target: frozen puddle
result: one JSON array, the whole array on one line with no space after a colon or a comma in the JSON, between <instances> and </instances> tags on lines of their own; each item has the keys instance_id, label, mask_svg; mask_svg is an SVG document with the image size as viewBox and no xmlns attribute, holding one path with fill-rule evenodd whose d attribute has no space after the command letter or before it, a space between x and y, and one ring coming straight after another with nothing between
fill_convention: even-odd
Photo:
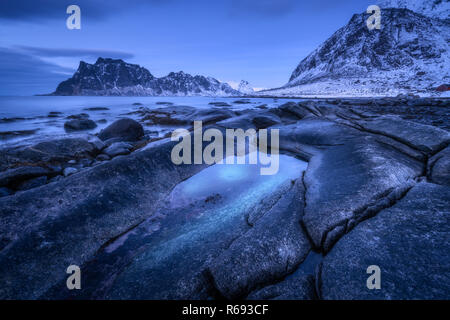
<instances>
[{"instance_id":1,"label":"frozen puddle","mask_svg":"<svg viewBox=\"0 0 450 320\"><path fill-rule=\"evenodd\" d=\"M95 262L95 270L88 271L94 274L110 274L109 268L114 268L116 279L97 279L88 286L94 288L105 286L102 298L120 299L124 298L147 299L163 299L191 297L202 287L200 274L206 262L219 254L229 246L233 240L245 233L250 227L247 220L249 214L255 211L264 211L270 208L267 204L268 199L279 197L282 192L289 189L293 181L301 177L302 173L307 168L307 163L285 155L280 155L279 173L271 176L261 176L259 165L226 165L217 164L207 168L176 186L173 190L165 207L159 210L157 214L111 244Z\"/></svg>"}]
</instances>

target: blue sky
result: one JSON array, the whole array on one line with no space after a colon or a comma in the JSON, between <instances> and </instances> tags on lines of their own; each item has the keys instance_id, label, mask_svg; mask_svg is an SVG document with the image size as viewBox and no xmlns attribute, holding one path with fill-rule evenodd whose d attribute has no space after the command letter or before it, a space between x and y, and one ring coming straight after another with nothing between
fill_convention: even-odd
<instances>
[{"instance_id":1,"label":"blue sky","mask_svg":"<svg viewBox=\"0 0 450 320\"><path fill-rule=\"evenodd\" d=\"M270 88L285 84L298 63L339 28L345 25L354 13L363 13L375 0L208 0L130 0L124 1L110 0L0 0L0 95L27 95L52 92L59 82L69 77L77 68L80 60L93 63L100 56L105 57L122 58L128 62L142 65L158 78L172 71L178 71L215 77L221 81L238 82L243 79L249 81L255 88ZM67 30L66 25L66 7L72 3L81 7L81 30Z\"/></svg>"}]
</instances>

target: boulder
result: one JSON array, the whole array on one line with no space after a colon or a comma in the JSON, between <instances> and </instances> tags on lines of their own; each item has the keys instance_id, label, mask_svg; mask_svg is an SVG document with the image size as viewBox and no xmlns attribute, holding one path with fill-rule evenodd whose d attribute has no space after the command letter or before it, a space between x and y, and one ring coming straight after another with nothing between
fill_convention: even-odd
<instances>
[{"instance_id":1,"label":"boulder","mask_svg":"<svg viewBox=\"0 0 450 320\"><path fill-rule=\"evenodd\" d=\"M50 170L42 167L32 166L24 166L5 171L0 173L0 187L14 186L18 185L25 180L26 180L46 175L50 173Z\"/></svg>"},{"instance_id":2,"label":"boulder","mask_svg":"<svg viewBox=\"0 0 450 320\"><path fill-rule=\"evenodd\" d=\"M116 142L107 147L103 152L103 153L112 158L121 155L126 155L130 153L133 146L131 144L123 142Z\"/></svg>"},{"instance_id":3,"label":"boulder","mask_svg":"<svg viewBox=\"0 0 450 320\"><path fill-rule=\"evenodd\" d=\"M66 177L71 175L79 171L77 170L79 169L77 169L73 167L68 167L63 170L63 175L66 176Z\"/></svg>"},{"instance_id":4,"label":"boulder","mask_svg":"<svg viewBox=\"0 0 450 320\"><path fill-rule=\"evenodd\" d=\"M125 118L116 121L103 130L99 134L99 138L104 141L113 138L119 138L124 141L135 141L140 139L144 134L144 130L141 124L134 120L129 118Z\"/></svg>"},{"instance_id":5,"label":"boulder","mask_svg":"<svg viewBox=\"0 0 450 320\"><path fill-rule=\"evenodd\" d=\"M97 127L97 125L93 120L85 119L73 119L75 120L70 120L66 122L65 121L64 128L68 131L77 131L88 130L93 129Z\"/></svg>"},{"instance_id":6,"label":"boulder","mask_svg":"<svg viewBox=\"0 0 450 320\"><path fill-rule=\"evenodd\" d=\"M90 108L85 108L82 110L91 111L105 111L110 110L109 108L105 107L88 107Z\"/></svg>"},{"instance_id":7,"label":"boulder","mask_svg":"<svg viewBox=\"0 0 450 320\"><path fill-rule=\"evenodd\" d=\"M84 113L80 113L82 114L71 115L65 118L68 119L75 119L79 120L83 119L87 119L89 118L89 114Z\"/></svg>"}]
</instances>

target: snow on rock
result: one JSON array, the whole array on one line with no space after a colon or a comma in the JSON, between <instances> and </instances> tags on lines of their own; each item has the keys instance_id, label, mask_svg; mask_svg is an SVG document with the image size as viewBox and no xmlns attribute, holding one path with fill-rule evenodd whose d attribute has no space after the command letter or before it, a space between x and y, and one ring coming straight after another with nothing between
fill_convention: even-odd
<instances>
[{"instance_id":1,"label":"snow on rock","mask_svg":"<svg viewBox=\"0 0 450 320\"><path fill-rule=\"evenodd\" d=\"M248 81L242 80L239 85L238 87L238 91L244 94L254 94L254 90L251 86Z\"/></svg>"},{"instance_id":2,"label":"snow on rock","mask_svg":"<svg viewBox=\"0 0 450 320\"><path fill-rule=\"evenodd\" d=\"M369 30L365 24L370 14L364 13L354 15L346 26L340 29L301 62L292 74L287 84L280 88L258 92L262 95L309 96L392 96L401 93L413 93L423 95L439 95L435 88L442 84L450 82L449 70L450 60L449 48L450 38L450 20L443 20L431 18L406 9L397 9L393 8L382 10L381 30Z\"/></svg>"},{"instance_id":3,"label":"snow on rock","mask_svg":"<svg viewBox=\"0 0 450 320\"><path fill-rule=\"evenodd\" d=\"M53 95L83 95L106 96L229 96L240 95L240 92L231 88L228 84L220 82L214 78L201 76L193 76L181 71L176 73L171 71L167 76L160 78L156 78L146 69L137 65L127 63L120 59L99 58L94 65L81 61L78 69L73 76L74 77L60 83Z\"/></svg>"}]
</instances>

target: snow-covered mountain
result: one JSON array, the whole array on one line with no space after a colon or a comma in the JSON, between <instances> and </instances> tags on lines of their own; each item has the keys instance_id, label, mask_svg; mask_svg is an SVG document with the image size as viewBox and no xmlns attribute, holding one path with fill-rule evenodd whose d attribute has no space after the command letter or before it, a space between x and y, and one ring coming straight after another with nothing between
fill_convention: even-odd
<instances>
[{"instance_id":1,"label":"snow-covered mountain","mask_svg":"<svg viewBox=\"0 0 450 320\"><path fill-rule=\"evenodd\" d=\"M422 94L431 93L433 88L450 81L449 71L450 61L449 47L450 41L450 20L437 19L414 12L408 9L391 8L382 10L381 29L368 30L366 22L370 15L366 13L354 15L346 26L340 29L301 62L292 74L287 84L281 88L260 92L264 95L287 95L340 96L395 95L409 92Z\"/></svg>"},{"instance_id":2,"label":"snow-covered mountain","mask_svg":"<svg viewBox=\"0 0 450 320\"><path fill-rule=\"evenodd\" d=\"M379 0L378 3L379 7L383 9L388 8L406 8L418 13L435 18L446 19L450 19L450 0Z\"/></svg>"},{"instance_id":3,"label":"snow-covered mountain","mask_svg":"<svg viewBox=\"0 0 450 320\"><path fill-rule=\"evenodd\" d=\"M132 96L227 96L240 95L240 92L231 88L228 84L220 82L214 78L201 76L193 76L182 71L177 73L171 72L167 76L159 78L154 77L148 70L138 65L127 63L120 59L98 58L94 65L81 61L78 69L73 76L69 79L60 83L55 92L51 95L69 95Z\"/></svg>"},{"instance_id":4,"label":"snow-covered mountain","mask_svg":"<svg viewBox=\"0 0 450 320\"><path fill-rule=\"evenodd\" d=\"M237 90L242 93L248 95L254 94L254 90L252 86L250 85L248 81L242 80L241 81L239 85Z\"/></svg>"}]
</instances>

